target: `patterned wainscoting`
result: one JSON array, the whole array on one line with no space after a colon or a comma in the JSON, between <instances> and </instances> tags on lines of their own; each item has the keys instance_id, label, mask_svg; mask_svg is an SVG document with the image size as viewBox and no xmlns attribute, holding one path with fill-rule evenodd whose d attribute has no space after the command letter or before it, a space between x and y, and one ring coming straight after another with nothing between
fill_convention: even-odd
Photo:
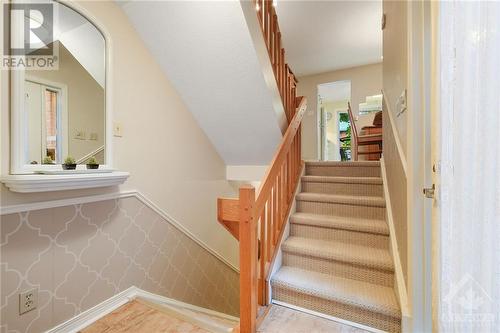
<instances>
[{"instance_id":1,"label":"patterned wainscoting","mask_svg":"<svg viewBox=\"0 0 500 333\"><path fill-rule=\"evenodd\" d=\"M118 199L4 215L0 217L0 265L1 271L0 332L41 332L55 326L109 298L133 285L150 292L232 315L238 315L239 299L238 273L215 257L135 197ZM39 289L38 308L19 317L19 293L35 287Z\"/></svg>"}]
</instances>

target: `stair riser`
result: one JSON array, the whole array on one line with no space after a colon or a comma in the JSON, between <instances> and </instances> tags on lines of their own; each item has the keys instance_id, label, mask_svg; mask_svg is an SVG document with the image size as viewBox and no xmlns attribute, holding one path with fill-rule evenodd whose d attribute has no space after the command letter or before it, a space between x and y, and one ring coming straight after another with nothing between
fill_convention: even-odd
<instances>
[{"instance_id":1,"label":"stair riser","mask_svg":"<svg viewBox=\"0 0 500 333\"><path fill-rule=\"evenodd\" d=\"M380 167L362 166L314 166L310 165L306 167L306 175L323 176L331 176L354 177L381 177Z\"/></svg>"},{"instance_id":2,"label":"stair riser","mask_svg":"<svg viewBox=\"0 0 500 333\"><path fill-rule=\"evenodd\" d=\"M346 263L329 259L317 258L284 251L283 254L283 265L288 266L295 267L307 270L351 279L389 287L393 287L394 283L394 276L392 271L384 270L358 265L354 265L350 263Z\"/></svg>"},{"instance_id":3,"label":"stair riser","mask_svg":"<svg viewBox=\"0 0 500 333\"><path fill-rule=\"evenodd\" d=\"M351 244L366 246L383 249L389 249L389 238L388 236L356 231L329 228L314 226L297 224L291 223L291 236L296 236L324 240L338 241Z\"/></svg>"},{"instance_id":4,"label":"stair riser","mask_svg":"<svg viewBox=\"0 0 500 333\"><path fill-rule=\"evenodd\" d=\"M385 219L385 207L381 207L365 206L339 203L319 202L297 200L297 211L300 212L310 213L348 217L372 219L377 219L381 220Z\"/></svg>"},{"instance_id":5,"label":"stair riser","mask_svg":"<svg viewBox=\"0 0 500 333\"><path fill-rule=\"evenodd\" d=\"M372 196L383 197L383 189L382 185L374 184L354 184L340 183L322 182L318 182L302 181L302 192L319 193L329 194L350 195Z\"/></svg>"},{"instance_id":6,"label":"stair riser","mask_svg":"<svg viewBox=\"0 0 500 333\"><path fill-rule=\"evenodd\" d=\"M333 316L339 318L355 322L389 332L401 332L401 324L399 319L375 312L364 309L361 307L323 299L316 296L298 292L279 286L273 286L273 298L277 300L303 308Z\"/></svg>"}]
</instances>

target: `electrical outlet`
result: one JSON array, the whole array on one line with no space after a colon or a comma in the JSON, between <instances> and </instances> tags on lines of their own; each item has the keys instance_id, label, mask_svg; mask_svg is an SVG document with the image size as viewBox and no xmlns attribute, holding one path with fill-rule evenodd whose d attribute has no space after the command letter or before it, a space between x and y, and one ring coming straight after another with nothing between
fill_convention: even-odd
<instances>
[{"instance_id":1,"label":"electrical outlet","mask_svg":"<svg viewBox=\"0 0 500 333\"><path fill-rule=\"evenodd\" d=\"M37 308L38 294L38 290L36 289L32 289L25 292L19 294L19 313L20 315L35 309Z\"/></svg>"},{"instance_id":2,"label":"electrical outlet","mask_svg":"<svg viewBox=\"0 0 500 333\"><path fill-rule=\"evenodd\" d=\"M116 137L121 137L123 136L122 129L122 124L120 122L116 122L116 120L113 124L113 135Z\"/></svg>"}]
</instances>

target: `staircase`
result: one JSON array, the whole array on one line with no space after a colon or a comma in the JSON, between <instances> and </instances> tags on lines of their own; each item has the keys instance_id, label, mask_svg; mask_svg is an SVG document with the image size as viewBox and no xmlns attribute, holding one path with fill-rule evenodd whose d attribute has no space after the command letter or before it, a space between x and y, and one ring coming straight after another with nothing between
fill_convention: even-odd
<instances>
[{"instance_id":1,"label":"staircase","mask_svg":"<svg viewBox=\"0 0 500 333\"><path fill-rule=\"evenodd\" d=\"M383 197L383 187L379 162L306 162L305 174L302 178L302 192L296 196L296 212L290 217L290 235L282 244L283 257L282 266L271 280L272 296L274 300L385 331L400 332L401 313L394 292L394 267L389 250L389 231L385 218L385 201Z\"/></svg>"}]
</instances>

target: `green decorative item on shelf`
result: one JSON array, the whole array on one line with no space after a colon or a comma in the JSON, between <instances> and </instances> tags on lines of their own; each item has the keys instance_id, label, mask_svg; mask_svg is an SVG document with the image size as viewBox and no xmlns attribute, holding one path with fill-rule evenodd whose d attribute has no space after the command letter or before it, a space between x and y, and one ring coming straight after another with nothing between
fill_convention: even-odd
<instances>
[{"instance_id":1,"label":"green decorative item on shelf","mask_svg":"<svg viewBox=\"0 0 500 333\"><path fill-rule=\"evenodd\" d=\"M42 162L42 164L54 164L54 162L50 156L46 156L46 158L45 156Z\"/></svg>"},{"instance_id":2,"label":"green decorative item on shelf","mask_svg":"<svg viewBox=\"0 0 500 333\"><path fill-rule=\"evenodd\" d=\"M76 168L76 162L74 158L70 156L69 156L64 160L64 164L62 164L62 168L65 170L75 170Z\"/></svg>"},{"instance_id":3,"label":"green decorative item on shelf","mask_svg":"<svg viewBox=\"0 0 500 333\"><path fill-rule=\"evenodd\" d=\"M99 165L95 157L96 156L93 156L89 158L86 165L87 169L98 169L99 167Z\"/></svg>"}]
</instances>

